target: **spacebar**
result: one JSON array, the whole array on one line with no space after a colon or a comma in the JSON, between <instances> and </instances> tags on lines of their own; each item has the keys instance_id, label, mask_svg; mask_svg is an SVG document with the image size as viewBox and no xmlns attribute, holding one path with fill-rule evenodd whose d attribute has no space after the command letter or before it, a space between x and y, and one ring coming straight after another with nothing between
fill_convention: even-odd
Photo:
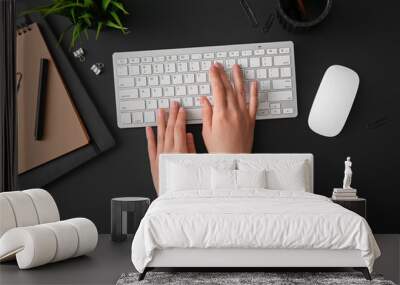
<instances>
[{"instance_id":1,"label":"spacebar","mask_svg":"<svg viewBox=\"0 0 400 285\"><path fill-rule=\"evenodd\" d=\"M193 120L201 120L202 118L201 109L185 109L186 111L186 118L188 121Z\"/></svg>"}]
</instances>

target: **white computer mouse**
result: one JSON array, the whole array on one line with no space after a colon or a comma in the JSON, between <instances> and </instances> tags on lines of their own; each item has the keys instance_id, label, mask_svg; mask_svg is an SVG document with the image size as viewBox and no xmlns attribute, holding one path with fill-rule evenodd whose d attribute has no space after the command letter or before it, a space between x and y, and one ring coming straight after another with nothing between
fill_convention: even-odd
<instances>
[{"instance_id":1,"label":"white computer mouse","mask_svg":"<svg viewBox=\"0 0 400 285\"><path fill-rule=\"evenodd\" d=\"M315 132L321 135L329 137L333 137L339 134L343 128L347 119L357 92L359 84L359 75L354 71L346 67L338 65L331 65L326 71L321 82L313 103L311 109L308 120L309 127Z\"/></svg>"}]
</instances>

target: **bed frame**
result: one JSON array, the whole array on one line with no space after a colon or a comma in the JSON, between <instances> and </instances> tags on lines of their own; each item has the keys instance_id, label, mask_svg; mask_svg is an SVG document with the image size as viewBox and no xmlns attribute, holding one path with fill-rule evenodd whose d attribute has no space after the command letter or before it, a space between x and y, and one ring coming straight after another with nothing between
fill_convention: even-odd
<instances>
[{"instance_id":1,"label":"bed frame","mask_svg":"<svg viewBox=\"0 0 400 285\"><path fill-rule=\"evenodd\" d=\"M251 268L337 268L349 267L362 272L367 281L372 279L359 250L341 250L319 249L276 249L220 248L201 249L195 248L170 248L168 249L159 249L155 251L152 261L148 264L143 273L139 274L139 280L143 280L147 272L156 268L228 268L237 269L237 271L244 271ZM227 158L231 159L244 158L249 158L270 160L283 159L304 159L308 161L309 177L309 183L308 192L313 192L313 154L215 154L211 155L207 154L165 154L160 156L160 193L164 192L165 182L168 178L166 175L166 162L172 160L186 158L192 160L216 159Z\"/></svg>"}]
</instances>

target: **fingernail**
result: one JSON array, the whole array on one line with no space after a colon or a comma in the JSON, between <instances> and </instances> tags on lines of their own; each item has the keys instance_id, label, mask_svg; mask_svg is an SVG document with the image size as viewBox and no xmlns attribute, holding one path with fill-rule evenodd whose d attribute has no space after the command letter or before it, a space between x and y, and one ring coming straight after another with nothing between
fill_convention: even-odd
<instances>
[{"instance_id":1,"label":"fingernail","mask_svg":"<svg viewBox=\"0 0 400 285\"><path fill-rule=\"evenodd\" d=\"M184 112L184 108L182 107L180 107L179 110L179 112Z\"/></svg>"}]
</instances>

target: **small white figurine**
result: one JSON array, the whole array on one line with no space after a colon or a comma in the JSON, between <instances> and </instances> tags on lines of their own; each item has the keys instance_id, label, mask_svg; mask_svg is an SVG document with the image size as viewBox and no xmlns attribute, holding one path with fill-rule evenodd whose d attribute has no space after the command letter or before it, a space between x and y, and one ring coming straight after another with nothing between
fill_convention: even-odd
<instances>
[{"instance_id":1,"label":"small white figurine","mask_svg":"<svg viewBox=\"0 0 400 285\"><path fill-rule=\"evenodd\" d=\"M347 157L346 161L345 162L345 167L343 185L343 189L352 189L351 185L352 177L352 171L351 166L352 168L352 162L350 161L350 157Z\"/></svg>"}]
</instances>

